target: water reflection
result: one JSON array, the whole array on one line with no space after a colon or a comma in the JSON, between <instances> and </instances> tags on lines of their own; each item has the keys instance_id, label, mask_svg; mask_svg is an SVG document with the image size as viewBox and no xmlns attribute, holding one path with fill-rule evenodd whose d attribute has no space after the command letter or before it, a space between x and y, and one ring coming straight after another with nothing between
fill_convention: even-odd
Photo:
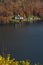
<instances>
[{"instance_id":1,"label":"water reflection","mask_svg":"<svg viewBox=\"0 0 43 65\"><path fill-rule=\"evenodd\" d=\"M41 63L42 62L43 64L43 24L31 24L27 26L25 26L20 28L20 27L15 28L14 26L0 26L0 54L3 54L3 48L4 50L5 55L8 53L12 54L11 55L11 57L15 57L17 60L28 59L29 59L33 62L40 62Z\"/></svg>"}]
</instances>

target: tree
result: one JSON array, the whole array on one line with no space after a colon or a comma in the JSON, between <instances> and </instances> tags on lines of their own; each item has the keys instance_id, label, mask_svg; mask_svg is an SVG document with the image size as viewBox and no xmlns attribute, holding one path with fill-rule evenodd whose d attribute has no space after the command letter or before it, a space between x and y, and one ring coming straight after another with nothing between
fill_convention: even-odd
<instances>
[{"instance_id":1,"label":"tree","mask_svg":"<svg viewBox=\"0 0 43 65\"><path fill-rule=\"evenodd\" d=\"M0 2L4 3L4 0L0 0Z\"/></svg>"}]
</instances>

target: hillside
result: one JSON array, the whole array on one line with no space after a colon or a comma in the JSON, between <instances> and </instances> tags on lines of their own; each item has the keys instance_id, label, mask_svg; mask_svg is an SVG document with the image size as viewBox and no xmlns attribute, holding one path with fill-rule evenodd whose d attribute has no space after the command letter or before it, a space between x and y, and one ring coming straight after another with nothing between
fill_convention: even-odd
<instances>
[{"instance_id":1,"label":"hillside","mask_svg":"<svg viewBox=\"0 0 43 65\"><path fill-rule=\"evenodd\" d=\"M25 17L27 15L33 15L33 13L34 11L36 16L38 12L41 17L43 16L43 0L0 0L0 21L3 21L3 19L5 24L7 20L7 23L10 17L11 16L20 14L21 16Z\"/></svg>"}]
</instances>

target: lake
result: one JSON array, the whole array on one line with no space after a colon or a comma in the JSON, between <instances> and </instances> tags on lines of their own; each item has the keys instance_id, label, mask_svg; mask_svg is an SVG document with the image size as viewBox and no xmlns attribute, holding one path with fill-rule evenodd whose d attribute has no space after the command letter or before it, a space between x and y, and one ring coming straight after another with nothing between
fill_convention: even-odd
<instances>
[{"instance_id":1,"label":"lake","mask_svg":"<svg viewBox=\"0 0 43 65\"><path fill-rule=\"evenodd\" d=\"M13 57L17 60L21 60L30 59L30 61L34 63L34 62L38 62L43 63L43 24L29 24L31 25L26 25L22 27L19 27L15 26L17 27L7 25L5 26L0 26L0 54L6 55L7 54L11 54L12 59ZM3 52L4 50L4 54Z\"/></svg>"}]
</instances>

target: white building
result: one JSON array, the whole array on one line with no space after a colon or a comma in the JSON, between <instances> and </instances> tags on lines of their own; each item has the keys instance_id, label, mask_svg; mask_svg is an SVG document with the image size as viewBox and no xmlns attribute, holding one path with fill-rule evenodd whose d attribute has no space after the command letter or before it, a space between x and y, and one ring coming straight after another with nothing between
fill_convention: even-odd
<instances>
[{"instance_id":1,"label":"white building","mask_svg":"<svg viewBox=\"0 0 43 65\"><path fill-rule=\"evenodd\" d=\"M19 15L14 17L16 18L14 19L19 19L23 20L23 17Z\"/></svg>"}]
</instances>

